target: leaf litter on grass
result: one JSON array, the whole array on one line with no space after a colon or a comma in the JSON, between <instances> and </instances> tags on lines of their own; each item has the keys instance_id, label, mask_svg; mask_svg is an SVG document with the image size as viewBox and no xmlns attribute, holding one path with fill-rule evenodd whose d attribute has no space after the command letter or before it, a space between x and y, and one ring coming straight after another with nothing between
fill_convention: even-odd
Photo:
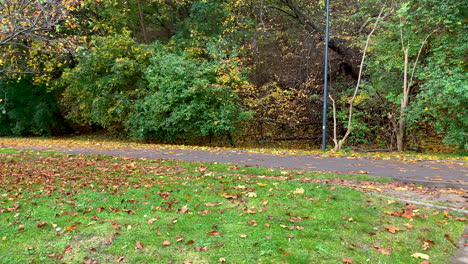
<instances>
[{"instance_id":1,"label":"leaf litter on grass","mask_svg":"<svg viewBox=\"0 0 468 264\"><path fill-rule=\"evenodd\" d=\"M296 178L290 173L269 176L264 174L243 174L236 171L217 170L212 164L184 163L170 163L99 156L52 154L21 154L0 155L0 183L3 187L0 199L0 237L5 238L0 241L0 262L17 263L29 262L48 263L54 259L66 262L122 262L131 263L152 262L163 263L172 262L214 263L220 260L236 263L339 263L346 259L358 264L366 261L388 263L395 260L405 263L420 263L412 254L423 252L431 258L431 263L444 263L455 249L452 237L457 237L463 231L463 218L452 212L445 212L392 202L357 191L361 183L337 184L339 180ZM412 228L405 228L410 222Z\"/></svg>"}]
</instances>

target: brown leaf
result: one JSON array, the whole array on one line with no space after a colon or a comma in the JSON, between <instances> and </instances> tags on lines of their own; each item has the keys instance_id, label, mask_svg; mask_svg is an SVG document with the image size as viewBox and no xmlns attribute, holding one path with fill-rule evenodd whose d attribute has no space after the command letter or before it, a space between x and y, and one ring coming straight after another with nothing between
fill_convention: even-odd
<instances>
[{"instance_id":1,"label":"brown leaf","mask_svg":"<svg viewBox=\"0 0 468 264\"><path fill-rule=\"evenodd\" d=\"M165 239L162 243L163 246L170 246L172 243L170 241L166 240Z\"/></svg>"},{"instance_id":2,"label":"brown leaf","mask_svg":"<svg viewBox=\"0 0 468 264\"><path fill-rule=\"evenodd\" d=\"M351 264L354 262L350 259L346 258L342 258L342 262L346 264Z\"/></svg>"},{"instance_id":3,"label":"brown leaf","mask_svg":"<svg viewBox=\"0 0 468 264\"><path fill-rule=\"evenodd\" d=\"M119 263L120 262L124 259L124 256L121 256L117 258L116 261L117 262Z\"/></svg>"},{"instance_id":4,"label":"brown leaf","mask_svg":"<svg viewBox=\"0 0 468 264\"><path fill-rule=\"evenodd\" d=\"M393 226L385 226L385 227L389 232L393 234L401 230L397 227Z\"/></svg>"},{"instance_id":5,"label":"brown leaf","mask_svg":"<svg viewBox=\"0 0 468 264\"><path fill-rule=\"evenodd\" d=\"M197 252L208 251L209 247L208 249L208 246L201 247L197 246L196 245L195 249Z\"/></svg>"},{"instance_id":6,"label":"brown leaf","mask_svg":"<svg viewBox=\"0 0 468 264\"><path fill-rule=\"evenodd\" d=\"M47 222L41 222L36 226L41 229L46 225L47 225Z\"/></svg>"},{"instance_id":7,"label":"brown leaf","mask_svg":"<svg viewBox=\"0 0 468 264\"><path fill-rule=\"evenodd\" d=\"M435 242L430 240L423 240L423 246L422 244L423 250L426 250L430 248L430 246L435 244Z\"/></svg>"},{"instance_id":8,"label":"brown leaf","mask_svg":"<svg viewBox=\"0 0 468 264\"><path fill-rule=\"evenodd\" d=\"M116 230L120 230L121 229L118 223L117 222L113 222L115 223L112 223L112 227Z\"/></svg>"},{"instance_id":9,"label":"brown leaf","mask_svg":"<svg viewBox=\"0 0 468 264\"><path fill-rule=\"evenodd\" d=\"M187 205L184 205L179 211L180 214L184 214L188 212L188 210L189 210Z\"/></svg>"},{"instance_id":10,"label":"brown leaf","mask_svg":"<svg viewBox=\"0 0 468 264\"><path fill-rule=\"evenodd\" d=\"M217 204L209 203L205 203L204 205L208 207L212 207L217 206L223 204L221 203L215 203Z\"/></svg>"},{"instance_id":11,"label":"brown leaf","mask_svg":"<svg viewBox=\"0 0 468 264\"><path fill-rule=\"evenodd\" d=\"M403 226L404 226L408 229L413 229L413 226L410 224L403 224Z\"/></svg>"},{"instance_id":12,"label":"brown leaf","mask_svg":"<svg viewBox=\"0 0 468 264\"><path fill-rule=\"evenodd\" d=\"M221 233L218 231L210 231L212 232L208 232L206 233L212 236L217 236Z\"/></svg>"},{"instance_id":13,"label":"brown leaf","mask_svg":"<svg viewBox=\"0 0 468 264\"><path fill-rule=\"evenodd\" d=\"M23 225L19 225L18 227L18 231L23 231L25 228L25 226Z\"/></svg>"},{"instance_id":14,"label":"brown leaf","mask_svg":"<svg viewBox=\"0 0 468 264\"><path fill-rule=\"evenodd\" d=\"M235 195L232 195L228 193L223 193L223 195L221 195L227 199L236 199L239 198Z\"/></svg>"},{"instance_id":15,"label":"brown leaf","mask_svg":"<svg viewBox=\"0 0 468 264\"><path fill-rule=\"evenodd\" d=\"M449 234L445 234L444 237L446 239L451 242L455 247L456 245L456 244L454 240Z\"/></svg>"},{"instance_id":16,"label":"brown leaf","mask_svg":"<svg viewBox=\"0 0 468 264\"><path fill-rule=\"evenodd\" d=\"M455 220L458 221L463 221L461 222L466 221L468 220L466 217L465 217L456 217Z\"/></svg>"},{"instance_id":17,"label":"brown leaf","mask_svg":"<svg viewBox=\"0 0 468 264\"><path fill-rule=\"evenodd\" d=\"M190 245L194 243L194 240L190 240L185 243L186 245Z\"/></svg>"},{"instance_id":18,"label":"brown leaf","mask_svg":"<svg viewBox=\"0 0 468 264\"><path fill-rule=\"evenodd\" d=\"M226 262L226 259L221 257L220 259L219 257L219 262L223 263Z\"/></svg>"},{"instance_id":19,"label":"brown leaf","mask_svg":"<svg viewBox=\"0 0 468 264\"><path fill-rule=\"evenodd\" d=\"M375 248L377 252L381 254L388 255L392 254L390 252L390 251L384 248L382 248L379 246L374 246L374 250Z\"/></svg>"},{"instance_id":20,"label":"brown leaf","mask_svg":"<svg viewBox=\"0 0 468 264\"><path fill-rule=\"evenodd\" d=\"M64 250L65 253L70 251L70 249L71 251L73 247L71 245L67 245Z\"/></svg>"},{"instance_id":21,"label":"brown leaf","mask_svg":"<svg viewBox=\"0 0 468 264\"><path fill-rule=\"evenodd\" d=\"M141 243L140 241L136 241L136 245L137 249L143 249L144 247Z\"/></svg>"}]
</instances>

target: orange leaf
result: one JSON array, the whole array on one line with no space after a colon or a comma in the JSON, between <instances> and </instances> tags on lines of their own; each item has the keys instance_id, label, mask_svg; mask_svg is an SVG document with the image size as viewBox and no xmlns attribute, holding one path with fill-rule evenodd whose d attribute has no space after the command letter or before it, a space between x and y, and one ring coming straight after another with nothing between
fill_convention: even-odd
<instances>
[{"instance_id":1,"label":"orange leaf","mask_svg":"<svg viewBox=\"0 0 468 264\"><path fill-rule=\"evenodd\" d=\"M351 264L354 262L352 260L347 258L343 258L342 261L343 263L347 264Z\"/></svg>"},{"instance_id":2,"label":"orange leaf","mask_svg":"<svg viewBox=\"0 0 468 264\"><path fill-rule=\"evenodd\" d=\"M79 226L75 225L71 225L73 226L66 227L66 230L70 231L74 230Z\"/></svg>"},{"instance_id":3,"label":"orange leaf","mask_svg":"<svg viewBox=\"0 0 468 264\"><path fill-rule=\"evenodd\" d=\"M374 247L378 253L386 255L390 255L390 251L384 248L382 248L378 246L374 246Z\"/></svg>"},{"instance_id":4,"label":"orange leaf","mask_svg":"<svg viewBox=\"0 0 468 264\"><path fill-rule=\"evenodd\" d=\"M171 244L171 242L167 240L164 240L162 243L163 246L170 246Z\"/></svg>"},{"instance_id":5,"label":"orange leaf","mask_svg":"<svg viewBox=\"0 0 468 264\"><path fill-rule=\"evenodd\" d=\"M385 227L389 232L393 234L401 230L397 227L393 226L385 226Z\"/></svg>"},{"instance_id":6,"label":"orange leaf","mask_svg":"<svg viewBox=\"0 0 468 264\"><path fill-rule=\"evenodd\" d=\"M137 241L136 244L137 249L143 249L144 248L140 241Z\"/></svg>"},{"instance_id":7,"label":"orange leaf","mask_svg":"<svg viewBox=\"0 0 468 264\"><path fill-rule=\"evenodd\" d=\"M221 233L218 231L210 231L212 232L208 232L206 233L213 236L217 236Z\"/></svg>"}]
</instances>

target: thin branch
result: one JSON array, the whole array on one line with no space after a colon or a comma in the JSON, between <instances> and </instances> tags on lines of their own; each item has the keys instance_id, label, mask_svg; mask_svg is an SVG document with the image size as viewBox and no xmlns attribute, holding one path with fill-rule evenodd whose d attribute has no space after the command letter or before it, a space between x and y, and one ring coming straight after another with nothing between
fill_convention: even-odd
<instances>
[{"instance_id":1,"label":"thin branch","mask_svg":"<svg viewBox=\"0 0 468 264\"><path fill-rule=\"evenodd\" d=\"M427 35L421 44L416 60L414 63L410 79L409 84L409 86L410 88L413 83L413 79L417 64L420 56L422 52L423 48L426 43L428 38L434 33L438 30L435 30L433 31Z\"/></svg>"}]
</instances>

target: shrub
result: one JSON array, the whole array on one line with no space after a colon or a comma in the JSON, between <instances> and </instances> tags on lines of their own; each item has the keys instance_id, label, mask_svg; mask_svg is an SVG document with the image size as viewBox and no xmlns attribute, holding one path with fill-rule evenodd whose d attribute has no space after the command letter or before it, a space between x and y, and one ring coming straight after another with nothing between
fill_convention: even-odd
<instances>
[{"instance_id":1,"label":"shrub","mask_svg":"<svg viewBox=\"0 0 468 264\"><path fill-rule=\"evenodd\" d=\"M23 79L19 81L4 81L0 83L0 136L26 136L30 135L43 136L49 136L60 131L64 126L59 122L62 120L56 99L53 94L49 92L45 86L38 85L34 85L30 79Z\"/></svg>"}]
</instances>

